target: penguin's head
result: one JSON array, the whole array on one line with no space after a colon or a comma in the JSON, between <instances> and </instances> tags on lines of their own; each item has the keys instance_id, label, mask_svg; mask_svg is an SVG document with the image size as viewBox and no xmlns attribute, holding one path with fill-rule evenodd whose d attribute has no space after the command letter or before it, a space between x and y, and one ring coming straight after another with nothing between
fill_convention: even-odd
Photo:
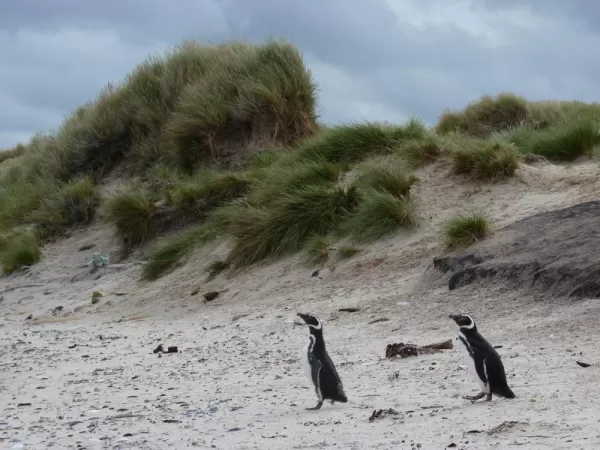
<instances>
[{"instance_id":1,"label":"penguin's head","mask_svg":"<svg viewBox=\"0 0 600 450\"><path fill-rule=\"evenodd\" d=\"M459 314L452 314L448 317L452 319L456 322L456 324L462 329L470 329L468 330L475 328L475 323L473 319L467 314L461 313Z\"/></svg>"},{"instance_id":2,"label":"penguin's head","mask_svg":"<svg viewBox=\"0 0 600 450\"><path fill-rule=\"evenodd\" d=\"M311 328L316 330L320 330L322 329L322 325L320 321L316 315L309 313L297 313L298 316L302 318L307 325Z\"/></svg>"}]
</instances>

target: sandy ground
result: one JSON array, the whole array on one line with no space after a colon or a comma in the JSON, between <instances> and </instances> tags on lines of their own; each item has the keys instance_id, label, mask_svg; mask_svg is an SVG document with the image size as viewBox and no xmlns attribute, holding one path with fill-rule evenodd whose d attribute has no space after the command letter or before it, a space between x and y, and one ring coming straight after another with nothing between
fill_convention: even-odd
<instances>
[{"instance_id":1,"label":"sandy ground","mask_svg":"<svg viewBox=\"0 0 600 450\"><path fill-rule=\"evenodd\" d=\"M563 167L547 165L522 167L518 179L500 185L478 186L449 179L441 166L431 166L420 174L421 181L415 190L423 225L417 233L396 236L363 249L357 256L311 277L312 271L291 258L206 282L203 268L224 251L223 244L197 252L186 265L154 283L140 283L137 259L90 274L82 266L94 250L115 251L109 230L97 224L45 249L43 261L26 271L0 280L0 448L159 449L176 448L294 449L298 448L465 449L591 449L600 447L600 409L596 406L600 332L596 324L600 308L596 301L554 298L534 292L516 292L503 286L473 286L448 293L447 278L431 269L432 258L440 254L439 222L452 213L477 207L491 215L499 227L531 214L598 198L599 166L590 163ZM471 404L459 396L477 392L476 382L467 376L458 349L406 359L384 360L385 345L395 342L429 343L456 337L457 328L447 314L464 309L474 316L482 333L500 349L516 399ZM350 400L349 404L326 404L317 412L303 409L317 402L301 367L299 355L309 333L296 316L297 311L311 311L323 318L325 338ZM151 351L159 344L178 346L180 353L157 355ZM373 410L390 408L399 413L368 421ZM225 289L213 302L204 303L201 293ZM97 305L90 305L94 289L105 294ZM358 306L356 313L338 312L339 307ZM593 363L591 368L578 367L577 360ZM89 242L97 247L79 252Z\"/></svg>"}]
</instances>

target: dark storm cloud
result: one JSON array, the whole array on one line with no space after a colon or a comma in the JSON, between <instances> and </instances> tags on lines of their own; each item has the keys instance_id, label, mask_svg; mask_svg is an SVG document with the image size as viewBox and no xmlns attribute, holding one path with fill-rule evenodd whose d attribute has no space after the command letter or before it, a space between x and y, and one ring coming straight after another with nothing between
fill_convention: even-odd
<instances>
[{"instance_id":1,"label":"dark storm cloud","mask_svg":"<svg viewBox=\"0 0 600 450\"><path fill-rule=\"evenodd\" d=\"M600 100L600 88L596 87L600 66L590 51L599 45L600 3L581 0L539 0L494 2L489 0L329 0L282 1L278 0L112 0L103 1L59 0L21 0L17 2L4 2L0 10L0 147L9 146L35 132L58 126L61 118L82 103L94 98L106 82L119 80L146 56L190 37L213 42L235 38L244 38L257 42L269 36L286 38L300 47L319 85L319 111L324 121L331 123L366 119L400 121L415 115L433 123L444 108L456 108L484 94L513 91L533 99L557 98L562 99Z\"/></svg>"}]
</instances>

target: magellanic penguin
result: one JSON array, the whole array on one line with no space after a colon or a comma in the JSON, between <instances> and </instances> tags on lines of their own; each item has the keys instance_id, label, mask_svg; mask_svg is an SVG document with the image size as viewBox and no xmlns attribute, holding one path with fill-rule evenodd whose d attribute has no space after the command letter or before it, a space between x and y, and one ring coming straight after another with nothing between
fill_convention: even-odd
<instances>
[{"instance_id":1,"label":"magellanic penguin","mask_svg":"<svg viewBox=\"0 0 600 450\"><path fill-rule=\"evenodd\" d=\"M493 394L507 398L515 398L515 395L508 385L503 364L499 355L493 347L478 331L474 321L468 314L457 314L448 316L455 321L459 327L458 339L467 367L469 373L476 378L480 387L480 393L474 396L463 396L464 399L475 401L480 399L486 395L486 401L491 401Z\"/></svg>"},{"instance_id":2,"label":"magellanic penguin","mask_svg":"<svg viewBox=\"0 0 600 450\"><path fill-rule=\"evenodd\" d=\"M316 410L321 408L324 400L329 399L333 405L335 401L344 403L348 401L339 376L332 361L327 353L323 333L322 323L314 314L304 313L298 313L297 315L302 318L309 328L309 341L303 351L302 358L303 364L308 377L314 386L318 399L318 404L314 407L305 408L308 410Z\"/></svg>"}]
</instances>

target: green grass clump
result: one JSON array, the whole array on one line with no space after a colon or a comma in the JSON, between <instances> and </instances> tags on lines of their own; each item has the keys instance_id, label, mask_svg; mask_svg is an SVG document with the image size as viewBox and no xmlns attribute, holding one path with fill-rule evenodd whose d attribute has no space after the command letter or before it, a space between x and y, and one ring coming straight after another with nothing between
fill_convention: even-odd
<instances>
[{"instance_id":1,"label":"green grass clump","mask_svg":"<svg viewBox=\"0 0 600 450\"><path fill-rule=\"evenodd\" d=\"M488 181L495 181L514 176L518 167L519 153L515 146L500 139L486 140L475 138L465 138L453 139L452 146L452 169L455 174L460 175L465 175L475 180Z\"/></svg>"},{"instance_id":2,"label":"green grass clump","mask_svg":"<svg viewBox=\"0 0 600 450\"><path fill-rule=\"evenodd\" d=\"M372 159L365 163L359 177L359 186L368 189L370 188L378 191L387 192L392 195L398 197L408 196L412 185L417 181L417 178L409 172L406 166L400 161L388 158Z\"/></svg>"},{"instance_id":3,"label":"green grass clump","mask_svg":"<svg viewBox=\"0 0 600 450\"><path fill-rule=\"evenodd\" d=\"M523 98L510 93L502 93L495 97L487 96L481 97L478 101L470 103L463 112L455 112L447 111L442 114L435 130L442 135L453 132L460 132L479 137L486 137L495 132L519 125L530 117L529 103Z\"/></svg>"},{"instance_id":4,"label":"green grass clump","mask_svg":"<svg viewBox=\"0 0 600 450\"><path fill-rule=\"evenodd\" d=\"M20 156L24 154L27 148L22 144L17 144L14 148L2 150L0 150L0 164L10 159Z\"/></svg>"},{"instance_id":5,"label":"green grass clump","mask_svg":"<svg viewBox=\"0 0 600 450\"><path fill-rule=\"evenodd\" d=\"M600 122L586 120L569 123L544 130L537 130L529 128L519 128L507 133L507 138L516 145L523 154L530 155L539 155L556 162L567 161L572 161L582 156L592 156L595 147L600 146Z\"/></svg>"},{"instance_id":6,"label":"green grass clump","mask_svg":"<svg viewBox=\"0 0 600 450\"><path fill-rule=\"evenodd\" d=\"M426 136L425 138L419 139L410 139L401 143L395 151L395 153L405 158L408 162L416 167L420 167L433 162L441 156L443 152L443 147L439 138L434 136Z\"/></svg>"},{"instance_id":7,"label":"green grass clump","mask_svg":"<svg viewBox=\"0 0 600 450\"><path fill-rule=\"evenodd\" d=\"M363 193L359 206L344 225L344 231L348 233L352 239L359 242L366 241L372 241L392 234L400 228L413 229L416 225L416 221L413 202L408 198L400 196L400 197L393 195L388 192L379 191L372 189Z\"/></svg>"},{"instance_id":8,"label":"green grass clump","mask_svg":"<svg viewBox=\"0 0 600 450\"><path fill-rule=\"evenodd\" d=\"M283 162L275 164L258 176L260 180L248 195L249 202L254 205L261 205L269 203L282 194L289 194L297 191L299 187L306 186L327 186L338 180L344 173L345 165L341 164L335 164L322 160L318 160L310 162L304 162L300 161L291 163L287 158Z\"/></svg>"},{"instance_id":9,"label":"green grass clump","mask_svg":"<svg viewBox=\"0 0 600 450\"><path fill-rule=\"evenodd\" d=\"M41 251L38 239L34 234L28 233L19 233L10 235L4 237L0 237L0 263L4 273L8 274L20 269L23 266L29 266L38 262L41 257Z\"/></svg>"},{"instance_id":10,"label":"green grass clump","mask_svg":"<svg viewBox=\"0 0 600 450\"><path fill-rule=\"evenodd\" d=\"M156 234L155 220L155 215L158 209L155 203L155 199L145 190L133 190L122 192L108 199L105 206L105 212L107 220L114 226L118 236L126 247L131 247L146 242Z\"/></svg>"},{"instance_id":11,"label":"green grass clump","mask_svg":"<svg viewBox=\"0 0 600 450\"><path fill-rule=\"evenodd\" d=\"M304 263L320 265L325 263L329 258L329 254L331 243L327 237L316 235L310 237L306 242L304 249Z\"/></svg>"},{"instance_id":12,"label":"green grass clump","mask_svg":"<svg viewBox=\"0 0 600 450\"><path fill-rule=\"evenodd\" d=\"M50 237L60 233L73 226L89 224L94 217L96 209L100 202L100 194L91 177L86 176L65 185L54 193L50 193L41 202L40 206L27 217L27 221L35 224L37 230L41 237Z\"/></svg>"},{"instance_id":13,"label":"green grass clump","mask_svg":"<svg viewBox=\"0 0 600 450\"><path fill-rule=\"evenodd\" d=\"M315 87L310 73L305 67L300 52L291 44L271 40L260 47L240 42L219 47L206 74L201 80L186 87L182 92L176 105L165 126L165 136L170 147L174 149L177 160L182 168L190 170L203 162L211 162L218 158L228 144L249 140L273 143L277 145L287 145L315 133L317 129L315 118Z\"/></svg>"},{"instance_id":14,"label":"green grass clump","mask_svg":"<svg viewBox=\"0 0 600 450\"><path fill-rule=\"evenodd\" d=\"M443 232L445 237L446 246L450 249L467 247L472 244L485 238L490 232L491 226L488 218L484 215L475 213L460 215L453 217L446 222L443 228Z\"/></svg>"},{"instance_id":15,"label":"green grass clump","mask_svg":"<svg viewBox=\"0 0 600 450\"><path fill-rule=\"evenodd\" d=\"M284 193L274 200L268 209L239 202L235 207L228 209L225 220L229 232L234 240L234 247L231 252L229 259L238 266L249 265L267 258L299 250L312 235L325 236L335 229L358 205L358 192L356 188L336 185L330 186L317 185L302 187L291 193Z\"/></svg>"},{"instance_id":16,"label":"green grass clump","mask_svg":"<svg viewBox=\"0 0 600 450\"><path fill-rule=\"evenodd\" d=\"M207 223L186 230L176 235L165 238L157 243L157 245L149 252L147 260L143 266L142 271L142 279L147 280L154 280L175 267L197 247L217 238L217 230L212 225Z\"/></svg>"},{"instance_id":17,"label":"green grass clump","mask_svg":"<svg viewBox=\"0 0 600 450\"><path fill-rule=\"evenodd\" d=\"M333 163L352 163L360 161L371 155L389 153L400 143L406 140L424 138L427 133L426 127L419 122L413 120L404 125L398 126L385 126L375 123L363 123L344 125L326 129L314 137L301 143L298 148L298 159L306 161L314 161L321 160Z\"/></svg>"},{"instance_id":18,"label":"green grass clump","mask_svg":"<svg viewBox=\"0 0 600 450\"><path fill-rule=\"evenodd\" d=\"M184 208L191 205L201 199L206 200L207 204L212 205L230 201L240 197L248 192L252 185L252 180L248 174L241 172L218 172L210 170L200 170L192 179L182 182L175 186L169 196L169 203L180 206Z\"/></svg>"}]
</instances>

